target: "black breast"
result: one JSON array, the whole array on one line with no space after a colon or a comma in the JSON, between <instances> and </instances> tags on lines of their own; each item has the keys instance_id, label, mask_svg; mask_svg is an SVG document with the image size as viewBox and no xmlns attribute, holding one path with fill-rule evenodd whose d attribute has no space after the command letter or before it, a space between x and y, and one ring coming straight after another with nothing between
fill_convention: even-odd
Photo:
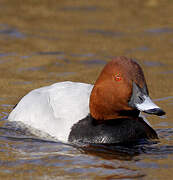
<instances>
[{"instance_id":1,"label":"black breast","mask_svg":"<svg viewBox=\"0 0 173 180\"><path fill-rule=\"evenodd\" d=\"M158 137L156 133L142 118L138 118L138 120L123 119L109 120L108 120L103 123L98 124L96 120L89 115L87 117L79 121L78 123L74 124L71 130L68 140L69 142L78 143L100 143L107 144L124 143L128 143L137 141L141 139L158 139Z\"/></svg>"}]
</instances>

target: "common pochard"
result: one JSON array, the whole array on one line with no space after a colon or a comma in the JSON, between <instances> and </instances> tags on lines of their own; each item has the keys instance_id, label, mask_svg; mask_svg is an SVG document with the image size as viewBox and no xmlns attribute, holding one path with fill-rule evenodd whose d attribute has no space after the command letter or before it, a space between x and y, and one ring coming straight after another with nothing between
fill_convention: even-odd
<instances>
[{"instance_id":1,"label":"common pochard","mask_svg":"<svg viewBox=\"0 0 173 180\"><path fill-rule=\"evenodd\" d=\"M40 130L38 132L43 132L63 142L82 143L104 143L108 144L117 143L127 143L143 139L157 139L158 137L156 132L146 120L140 116L140 112L144 112L149 114L162 115L166 113L162 110L150 99L146 83L142 69L135 60L124 57L116 57L105 66L99 76L94 85L69 81L56 83L52 85L33 90L24 96L9 115L8 120L13 121L20 121L29 127L32 133L32 129ZM41 136L41 133L35 135Z\"/></svg>"}]
</instances>

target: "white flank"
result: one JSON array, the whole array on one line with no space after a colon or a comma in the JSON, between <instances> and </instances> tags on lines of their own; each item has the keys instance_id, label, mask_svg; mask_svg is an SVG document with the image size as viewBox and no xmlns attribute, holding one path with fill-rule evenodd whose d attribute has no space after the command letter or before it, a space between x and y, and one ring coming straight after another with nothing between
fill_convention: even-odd
<instances>
[{"instance_id":1,"label":"white flank","mask_svg":"<svg viewBox=\"0 0 173 180\"><path fill-rule=\"evenodd\" d=\"M65 82L55 83L55 84L37 89L30 92L25 96L21 100L13 111L9 115L8 120L13 121L19 121L29 126L44 132L61 141L67 142L71 127L80 120L84 118L88 115L89 111L89 99L90 95L93 85L84 83L79 83L67 81Z\"/></svg>"}]
</instances>

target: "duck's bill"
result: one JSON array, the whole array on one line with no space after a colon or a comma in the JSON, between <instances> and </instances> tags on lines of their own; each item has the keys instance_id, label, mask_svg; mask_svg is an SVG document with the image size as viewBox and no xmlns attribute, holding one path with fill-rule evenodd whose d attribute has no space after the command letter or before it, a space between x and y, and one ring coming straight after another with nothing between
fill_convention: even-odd
<instances>
[{"instance_id":1,"label":"duck's bill","mask_svg":"<svg viewBox=\"0 0 173 180\"><path fill-rule=\"evenodd\" d=\"M165 115L165 112L159 107L154 103L153 102L150 98L149 96L144 96L144 101L142 103L138 104L136 104L136 108L139 110L149 114L152 114L160 116Z\"/></svg>"},{"instance_id":2,"label":"duck's bill","mask_svg":"<svg viewBox=\"0 0 173 180\"><path fill-rule=\"evenodd\" d=\"M163 110L154 103L153 102L148 95L148 91L146 86L145 86L142 88L138 86L134 81L133 83L133 89L131 97L128 103L130 107L134 108L146 113L150 114L154 114L160 116L164 115L166 113Z\"/></svg>"}]
</instances>

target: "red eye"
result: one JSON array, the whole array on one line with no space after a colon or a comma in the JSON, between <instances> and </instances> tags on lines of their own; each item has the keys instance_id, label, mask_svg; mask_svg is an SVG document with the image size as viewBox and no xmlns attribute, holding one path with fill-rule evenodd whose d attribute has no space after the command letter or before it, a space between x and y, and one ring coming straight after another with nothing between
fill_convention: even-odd
<instances>
[{"instance_id":1,"label":"red eye","mask_svg":"<svg viewBox=\"0 0 173 180\"><path fill-rule=\"evenodd\" d=\"M120 74L116 74L114 77L115 80L117 81L121 81L122 79L122 78Z\"/></svg>"}]
</instances>

